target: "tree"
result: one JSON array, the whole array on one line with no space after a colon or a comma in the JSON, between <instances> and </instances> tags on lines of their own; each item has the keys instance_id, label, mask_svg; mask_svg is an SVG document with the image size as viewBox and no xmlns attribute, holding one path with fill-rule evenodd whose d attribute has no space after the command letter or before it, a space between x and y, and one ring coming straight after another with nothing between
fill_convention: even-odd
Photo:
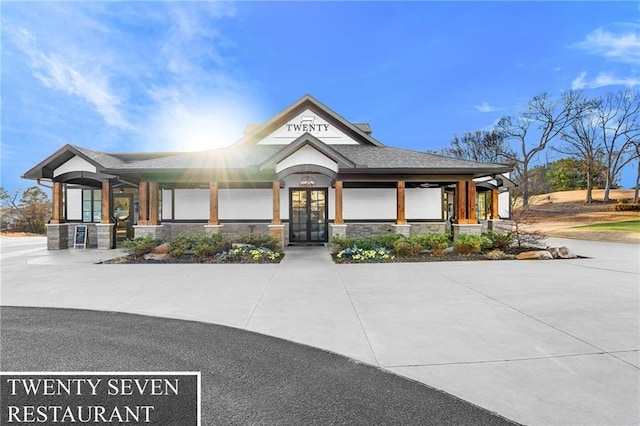
<instances>
[{"instance_id":1,"label":"tree","mask_svg":"<svg viewBox=\"0 0 640 426\"><path fill-rule=\"evenodd\" d=\"M551 141L560 136L573 121L581 117L584 113L587 103L580 91L571 91L562 95L559 100L554 100L548 93L543 93L532 98L523 112L515 117L508 116L501 119L496 126L496 130L515 143L516 147L513 153L505 152L505 156L514 162L520 178L520 185L522 189L522 203L524 208L528 208L529 200L529 171L531 164L541 152L545 150Z\"/></svg>"},{"instance_id":2,"label":"tree","mask_svg":"<svg viewBox=\"0 0 640 426\"><path fill-rule=\"evenodd\" d=\"M558 152L569 155L574 158L580 160L583 168L586 174L586 203L593 203L592 191L598 175L598 171L602 168L603 149L601 140L598 136L598 127L593 119L596 103L590 103L586 108L584 115L575 119L567 129L561 133L560 139L566 144L553 148Z\"/></svg>"},{"instance_id":3,"label":"tree","mask_svg":"<svg viewBox=\"0 0 640 426\"><path fill-rule=\"evenodd\" d=\"M550 192L559 191L566 191L586 188L588 179L586 173L581 161L571 158L563 158L550 163L547 168L545 174L545 179L551 188Z\"/></svg>"},{"instance_id":4,"label":"tree","mask_svg":"<svg viewBox=\"0 0 640 426\"><path fill-rule=\"evenodd\" d=\"M3 227L9 227L13 230L23 232L37 233L41 234L46 232L45 226L50 214L50 204L48 196L43 190L36 186L32 186L24 190L19 189L10 194L4 188L0 187L0 201L2 208L2 221Z\"/></svg>"},{"instance_id":5,"label":"tree","mask_svg":"<svg viewBox=\"0 0 640 426\"><path fill-rule=\"evenodd\" d=\"M640 137L640 94L636 91L627 89L614 93L609 93L603 98L598 98L595 102L592 117L598 130L597 136L601 141L604 152L604 157L603 161L606 168L606 179L604 197L605 203L610 201L609 192L619 173L625 166L635 158L635 143Z\"/></svg>"},{"instance_id":6,"label":"tree","mask_svg":"<svg viewBox=\"0 0 640 426\"><path fill-rule=\"evenodd\" d=\"M450 147L444 148L440 151L441 154L463 159L481 162L490 162L495 163L508 161L508 157L504 154L510 152L510 148L505 140L504 135L495 130L487 131L465 132L461 137L455 135Z\"/></svg>"},{"instance_id":7,"label":"tree","mask_svg":"<svg viewBox=\"0 0 640 426\"><path fill-rule=\"evenodd\" d=\"M634 203L638 203L639 201L640 183L640 141L634 141L635 156L638 164L637 169L636 181L635 185L634 198Z\"/></svg>"}]
</instances>

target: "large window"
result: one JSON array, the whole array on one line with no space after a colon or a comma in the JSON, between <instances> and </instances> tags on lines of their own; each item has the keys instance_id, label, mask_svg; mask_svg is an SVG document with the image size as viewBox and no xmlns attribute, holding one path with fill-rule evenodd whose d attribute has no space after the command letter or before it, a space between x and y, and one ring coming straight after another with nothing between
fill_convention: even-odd
<instances>
[{"instance_id":1,"label":"large window","mask_svg":"<svg viewBox=\"0 0 640 426\"><path fill-rule=\"evenodd\" d=\"M101 222L102 204L102 189L84 189L82 192L82 222Z\"/></svg>"}]
</instances>

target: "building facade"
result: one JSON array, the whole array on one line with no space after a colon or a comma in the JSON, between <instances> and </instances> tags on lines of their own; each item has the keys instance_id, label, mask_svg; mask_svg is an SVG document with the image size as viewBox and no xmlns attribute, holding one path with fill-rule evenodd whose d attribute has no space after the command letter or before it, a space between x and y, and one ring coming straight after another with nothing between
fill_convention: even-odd
<instances>
[{"instance_id":1,"label":"building facade","mask_svg":"<svg viewBox=\"0 0 640 426\"><path fill-rule=\"evenodd\" d=\"M507 177L514 167L505 164L476 162L385 146L374 138L369 124L351 123L307 94L262 125L247 125L244 136L232 146L201 152L177 153L104 153L73 145L64 146L24 174L24 178L52 184L53 213L48 227L48 248L53 250L71 247L76 224L87 224L90 248L113 249L119 240L150 234L158 238L171 238L181 233L220 232L230 234L267 232L278 238L282 245L324 243L334 235L370 235L396 232L408 235L445 231L479 233L484 226L492 227L509 216L509 188L513 184Z\"/></svg>"}]
</instances>

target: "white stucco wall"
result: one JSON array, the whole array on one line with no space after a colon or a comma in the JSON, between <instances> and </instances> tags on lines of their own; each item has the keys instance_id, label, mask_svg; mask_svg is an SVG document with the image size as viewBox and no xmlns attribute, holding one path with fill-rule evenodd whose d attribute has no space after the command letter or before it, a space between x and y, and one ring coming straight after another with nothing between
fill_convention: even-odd
<instances>
[{"instance_id":1,"label":"white stucco wall","mask_svg":"<svg viewBox=\"0 0 640 426\"><path fill-rule=\"evenodd\" d=\"M270 220L272 216L272 189L219 189L218 195L219 199L218 207L220 220L230 220L234 219L249 220Z\"/></svg>"},{"instance_id":2,"label":"white stucco wall","mask_svg":"<svg viewBox=\"0 0 640 426\"><path fill-rule=\"evenodd\" d=\"M67 188L66 193L66 198L67 220L82 220L82 189L78 188Z\"/></svg>"},{"instance_id":3,"label":"white stucco wall","mask_svg":"<svg viewBox=\"0 0 640 426\"><path fill-rule=\"evenodd\" d=\"M60 175L68 172L79 171L85 171L95 173L96 171L96 167L80 157L75 156L54 170L53 176L56 177Z\"/></svg>"},{"instance_id":4,"label":"white stucco wall","mask_svg":"<svg viewBox=\"0 0 640 426\"><path fill-rule=\"evenodd\" d=\"M285 145L290 143L306 132L311 134L327 144L358 144L358 142L338 130L335 126L313 112L309 110L306 110L263 139L257 144L280 144Z\"/></svg>"},{"instance_id":5,"label":"white stucco wall","mask_svg":"<svg viewBox=\"0 0 640 426\"><path fill-rule=\"evenodd\" d=\"M175 215L174 220L201 220L206 221L209 217L209 189L175 189L174 193L175 199Z\"/></svg>"},{"instance_id":6,"label":"white stucco wall","mask_svg":"<svg viewBox=\"0 0 640 426\"><path fill-rule=\"evenodd\" d=\"M162 197L162 205L161 207L162 215L161 219L168 220L173 219L172 214L172 190L163 189L161 199Z\"/></svg>"},{"instance_id":7,"label":"white stucco wall","mask_svg":"<svg viewBox=\"0 0 640 426\"><path fill-rule=\"evenodd\" d=\"M498 212L500 217L505 219L510 217L509 203L510 199L510 194L507 190L507 192L500 193L498 197L498 204L499 208Z\"/></svg>"},{"instance_id":8,"label":"white stucco wall","mask_svg":"<svg viewBox=\"0 0 640 426\"><path fill-rule=\"evenodd\" d=\"M407 220L418 219L427 219L442 220L442 191L438 188L407 188L405 191L405 215Z\"/></svg>"},{"instance_id":9,"label":"white stucco wall","mask_svg":"<svg viewBox=\"0 0 640 426\"><path fill-rule=\"evenodd\" d=\"M338 171L338 164L311 146L307 145L301 148L277 164L275 169L277 173L287 168L298 165L309 164L318 165L327 168L336 172Z\"/></svg>"},{"instance_id":10,"label":"white stucco wall","mask_svg":"<svg viewBox=\"0 0 640 426\"><path fill-rule=\"evenodd\" d=\"M392 188L343 188L343 218L346 220L376 219L383 220L395 220L396 216L396 190Z\"/></svg>"}]
</instances>

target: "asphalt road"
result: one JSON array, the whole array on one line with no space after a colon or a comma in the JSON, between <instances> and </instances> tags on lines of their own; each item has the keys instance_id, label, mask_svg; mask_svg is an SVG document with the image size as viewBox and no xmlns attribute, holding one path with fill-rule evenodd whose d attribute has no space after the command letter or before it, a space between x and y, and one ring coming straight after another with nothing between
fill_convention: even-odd
<instances>
[{"instance_id":1,"label":"asphalt road","mask_svg":"<svg viewBox=\"0 0 640 426\"><path fill-rule=\"evenodd\" d=\"M501 425L514 423L443 392L341 356L287 341L224 326L127 314L65 309L1 307L0 312L0 368L4 371L200 371L202 379L202 425L391 425Z\"/></svg>"}]
</instances>

